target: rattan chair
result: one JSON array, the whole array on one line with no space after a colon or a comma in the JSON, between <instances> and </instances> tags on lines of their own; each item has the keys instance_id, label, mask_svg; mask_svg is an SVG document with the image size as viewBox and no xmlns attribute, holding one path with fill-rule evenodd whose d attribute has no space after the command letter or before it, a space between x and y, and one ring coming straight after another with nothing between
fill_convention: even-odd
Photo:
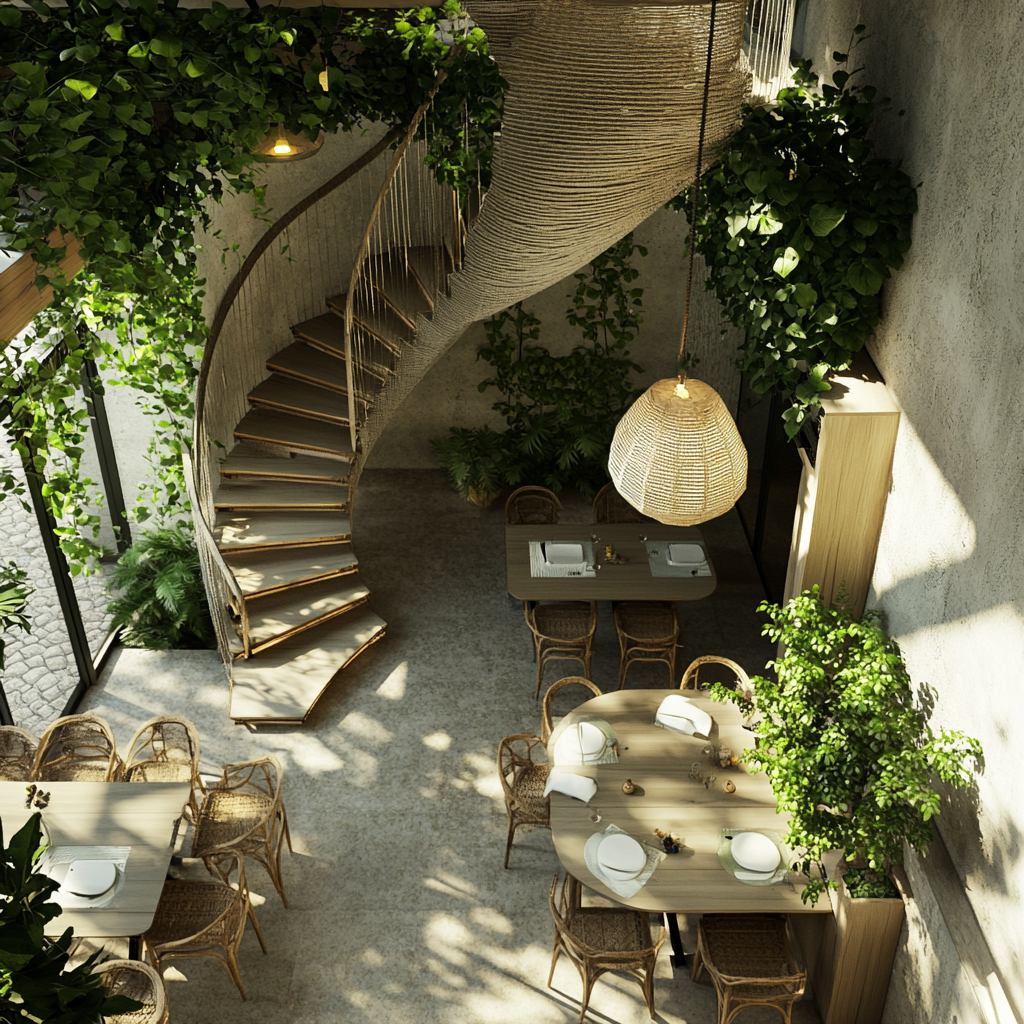
<instances>
[{"instance_id":1,"label":"rattan chair","mask_svg":"<svg viewBox=\"0 0 1024 1024\"><path fill-rule=\"evenodd\" d=\"M506 503L505 510L506 525L529 525L558 524L561 507L560 501L554 493L547 488L532 485L519 488L511 494Z\"/></svg>"},{"instance_id":2,"label":"rattan chair","mask_svg":"<svg viewBox=\"0 0 1024 1024\"><path fill-rule=\"evenodd\" d=\"M668 665L670 686L674 683L676 650L679 645L679 623L674 605L669 602L619 602L613 611L620 647L619 689L623 688L629 666L636 662L662 662Z\"/></svg>"},{"instance_id":3,"label":"rattan chair","mask_svg":"<svg viewBox=\"0 0 1024 1024\"><path fill-rule=\"evenodd\" d=\"M259 862L269 875L285 907L289 905L284 894L281 870L281 852L284 840L292 848L286 813L281 796L283 771L278 759L268 754L261 759L224 766L221 781L207 792L197 818L192 846L192 856L202 858L210 870L217 855L229 851L236 851Z\"/></svg>"},{"instance_id":4,"label":"rattan chair","mask_svg":"<svg viewBox=\"0 0 1024 1024\"><path fill-rule=\"evenodd\" d=\"M706 966L718 996L718 1024L729 1024L742 1009L755 1006L774 1007L789 1024L794 1003L802 997L806 984L806 972L801 970L788 939L786 920L782 915L723 915L705 915L699 925L697 947L694 957L692 975L696 982Z\"/></svg>"},{"instance_id":5,"label":"rattan chair","mask_svg":"<svg viewBox=\"0 0 1024 1024\"><path fill-rule=\"evenodd\" d=\"M558 903L556 897L558 875L553 878L549 903L555 927L554 947L548 983L550 989L558 958L564 952L577 968L584 986L579 1019L583 1022L594 985L601 975L614 971L630 974L640 982L650 1016L654 1019L654 972L659 951L665 940L665 930L661 927L657 941L652 940L649 915L638 911L615 908L581 908L581 884L571 876L567 876Z\"/></svg>"},{"instance_id":6,"label":"rattan chair","mask_svg":"<svg viewBox=\"0 0 1024 1024\"><path fill-rule=\"evenodd\" d=\"M720 666L725 668L727 672L707 670L714 677L711 682L721 682L729 688L744 695L747 703L743 724L746 729L754 729L760 717L754 706L754 684L742 667L730 659L714 655L708 655L695 658L684 672L680 684L680 689L692 688L696 690L701 690L700 677L701 670L706 666ZM733 679L722 678L731 674Z\"/></svg>"},{"instance_id":7,"label":"rattan chair","mask_svg":"<svg viewBox=\"0 0 1024 1024\"><path fill-rule=\"evenodd\" d=\"M598 491L593 503L594 524L641 524L655 522L653 520L629 504L618 492L612 483L608 483Z\"/></svg>"},{"instance_id":8,"label":"rattan chair","mask_svg":"<svg viewBox=\"0 0 1024 1024\"><path fill-rule=\"evenodd\" d=\"M537 668L536 696L538 697L545 667L548 662L558 660L575 660L582 664L584 677L589 677L595 632L597 627L597 602L565 602L563 603L539 604L525 610L525 617L533 635Z\"/></svg>"},{"instance_id":9,"label":"rattan chair","mask_svg":"<svg viewBox=\"0 0 1024 1024\"><path fill-rule=\"evenodd\" d=\"M94 968L92 973L100 977L102 986L109 996L121 995L143 1003L141 1009L102 1017L106 1024L168 1024L169 1012L165 988L161 975L149 964L136 960L110 960Z\"/></svg>"},{"instance_id":10,"label":"rattan chair","mask_svg":"<svg viewBox=\"0 0 1024 1024\"><path fill-rule=\"evenodd\" d=\"M593 696L599 696L603 693L591 680L578 676L570 676L557 681L546 691L542 705L542 724L541 737L545 745L549 741L553 730L554 724L551 714L551 707L553 695L561 688L569 686L579 686L589 690Z\"/></svg>"},{"instance_id":11,"label":"rattan chair","mask_svg":"<svg viewBox=\"0 0 1024 1024\"><path fill-rule=\"evenodd\" d=\"M200 802L205 793L205 788L200 776L198 767L200 750L199 738L196 728L189 720L174 716L159 716L141 726L132 739L123 772L124 782L189 782L192 788L189 798L189 808L192 822L196 822Z\"/></svg>"},{"instance_id":12,"label":"rattan chair","mask_svg":"<svg viewBox=\"0 0 1024 1024\"><path fill-rule=\"evenodd\" d=\"M88 713L61 717L47 729L40 741L32 771L32 781L118 781L123 764L117 753L115 740L109 725L95 714Z\"/></svg>"},{"instance_id":13,"label":"rattan chair","mask_svg":"<svg viewBox=\"0 0 1024 1024\"><path fill-rule=\"evenodd\" d=\"M237 953L241 943L247 918L251 921L263 953L267 951L251 902L244 869L244 857L232 852L216 858L217 879L210 880L171 879L165 882L151 927L142 937L147 957L159 972L165 961L175 958L212 956L225 967L238 988L243 1000L247 1000L237 962ZM231 876L237 873L232 883Z\"/></svg>"},{"instance_id":14,"label":"rattan chair","mask_svg":"<svg viewBox=\"0 0 1024 1024\"><path fill-rule=\"evenodd\" d=\"M503 868L508 869L511 848L516 830L523 825L532 825L550 828L550 800L542 794L548 779L549 765L533 761L534 752L544 749L545 743L538 737L527 734L517 734L503 738L498 747L497 761L509 822Z\"/></svg>"},{"instance_id":15,"label":"rattan chair","mask_svg":"<svg viewBox=\"0 0 1024 1024\"><path fill-rule=\"evenodd\" d=\"M30 780L38 745L38 741L25 731L12 726L0 726L0 781L26 781Z\"/></svg>"}]
</instances>

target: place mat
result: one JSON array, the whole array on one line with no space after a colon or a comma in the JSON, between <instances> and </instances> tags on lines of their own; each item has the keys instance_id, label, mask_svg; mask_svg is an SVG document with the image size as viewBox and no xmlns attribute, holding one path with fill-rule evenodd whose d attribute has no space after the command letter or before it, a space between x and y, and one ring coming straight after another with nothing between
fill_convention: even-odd
<instances>
[{"instance_id":1,"label":"place mat","mask_svg":"<svg viewBox=\"0 0 1024 1024\"><path fill-rule=\"evenodd\" d=\"M74 861L95 860L112 861L115 865L117 876L114 886L104 894L96 898L82 897L56 891L50 898L64 909L101 909L111 906L124 887L126 865L132 847L112 846L62 846L47 848L39 862L38 870L62 884L71 865Z\"/></svg>"},{"instance_id":2,"label":"place mat","mask_svg":"<svg viewBox=\"0 0 1024 1024\"><path fill-rule=\"evenodd\" d=\"M742 828L730 829L726 828L722 830L718 853L719 859L724 869L744 884L763 887L777 884L787 878L790 870L791 853L778 832L765 829ZM749 871L738 864L732 855L731 837L745 832L754 832L762 834L771 840L779 850L781 857L779 865L771 875Z\"/></svg>"},{"instance_id":3,"label":"place mat","mask_svg":"<svg viewBox=\"0 0 1024 1024\"><path fill-rule=\"evenodd\" d=\"M614 746L618 743L617 736L610 724L599 716L590 714L574 715L570 713L556 725L548 742L549 759L556 767L584 767L595 765L617 763L619 759ZM594 725L604 733L607 742L604 751L599 755L583 760L578 757L571 759L559 759L558 741L567 730L582 722L588 722Z\"/></svg>"},{"instance_id":4,"label":"place mat","mask_svg":"<svg viewBox=\"0 0 1024 1024\"><path fill-rule=\"evenodd\" d=\"M648 540L645 543L652 577L712 577L712 572L706 560L698 565L688 565L680 566L670 565L668 561L668 553L669 541L655 541Z\"/></svg>"},{"instance_id":5,"label":"place mat","mask_svg":"<svg viewBox=\"0 0 1024 1024\"><path fill-rule=\"evenodd\" d=\"M587 841L584 848L584 857L586 865L593 875L617 894L628 899L636 895L649 879L657 867L667 855L663 850L658 850L639 840L647 856L647 863L639 875L632 879L626 880L608 878L601 868L598 859L597 851L600 844L606 836L614 834L629 834L614 824L610 824L602 831L594 833Z\"/></svg>"},{"instance_id":6,"label":"place mat","mask_svg":"<svg viewBox=\"0 0 1024 1024\"><path fill-rule=\"evenodd\" d=\"M537 578L596 577L593 541L586 541L572 541L563 543L580 543L583 548L585 564L569 565L551 565L546 562L542 548L543 541L529 541L531 578Z\"/></svg>"}]
</instances>

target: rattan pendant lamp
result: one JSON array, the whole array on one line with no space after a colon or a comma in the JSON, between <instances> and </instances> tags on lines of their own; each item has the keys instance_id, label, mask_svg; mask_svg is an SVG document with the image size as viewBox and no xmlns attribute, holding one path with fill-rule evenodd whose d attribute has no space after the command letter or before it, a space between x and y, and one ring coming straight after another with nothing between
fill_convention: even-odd
<instances>
[{"instance_id":1,"label":"rattan pendant lamp","mask_svg":"<svg viewBox=\"0 0 1024 1024\"><path fill-rule=\"evenodd\" d=\"M684 357L693 275L693 238L707 116L717 0L711 2L708 49L694 191L686 297L679 353L679 376L656 382L631 406L617 426L611 444L608 469L615 488L633 507L664 524L689 526L704 522L730 510L746 488L747 454L735 423L718 393L706 383L686 377Z\"/></svg>"}]
</instances>

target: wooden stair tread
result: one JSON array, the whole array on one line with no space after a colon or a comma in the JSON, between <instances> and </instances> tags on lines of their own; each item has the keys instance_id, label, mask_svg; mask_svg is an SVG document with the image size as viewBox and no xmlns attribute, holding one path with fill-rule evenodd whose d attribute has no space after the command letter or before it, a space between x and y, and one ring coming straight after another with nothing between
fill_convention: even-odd
<instances>
[{"instance_id":1,"label":"wooden stair tread","mask_svg":"<svg viewBox=\"0 0 1024 1024\"><path fill-rule=\"evenodd\" d=\"M283 376L313 384L319 387L347 395L347 380L343 352L337 353L342 358L325 357L323 353L301 342L295 342L267 359L266 364L267 369Z\"/></svg>"},{"instance_id":2,"label":"wooden stair tread","mask_svg":"<svg viewBox=\"0 0 1024 1024\"><path fill-rule=\"evenodd\" d=\"M258 441L306 451L316 451L327 457L341 458L351 460L354 456L351 444L349 428L312 420L269 409L253 409L248 412L235 428L234 435L236 439Z\"/></svg>"},{"instance_id":3,"label":"wooden stair tread","mask_svg":"<svg viewBox=\"0 0 1024 1024\"><path fill-rule=\"evenodd\" d=\"M349 506L349 490L347 486L329 483L315 483L260 479L222 479L214 495L215 509L253 509L268 508L347 511Z\"/></svg>"},{"instance_id":4,"label":"wooden stair tread","mask_svg":"<svg viewBox=\"0 0 1024 1024\"><path fill-rule=\"evenodd\" d=\"M447 278L452 269L451 261L446 249L442 247L418 246L409 248L407 252L408 263L423 290L431 297L447 291Z\"/></svg>"},{"instance_id":5,"label":"wooden stair tread","mask_svg":"<svg viewBox=\"0 0 1024 1024\"><path fill-rule=\"evenodd\" d=\"M213 532L219 551L243 550L339 543L351 540L351 528L348 516L325 512L272 510L247 512L221 511L216 514Z\"/></svg>"},{"instance_id":6,"label":"wooden stair tread","mask_svg":"<svg viewBox=\"0 0 1024 1024\"><path fill-rule=\"evenodd\" d=\"M393 372L386 366L386 359L400 355L402 348L414 338L416 332L382 300L371 306L360 298L354 308L354 320L380 347L380 351L369 351L360 358L360 364L379 377L382 370L387 374ZM328 306L343 318L348 294L341 294L327 299ZM344 355L343 340L338 352L340 356Z\"/></svg>"},{"instance_id":7,"label":"wooden stair tread","mask_svg":"<svg viewBox=\"0 0 1024 1024\"><path fill-rule=\"evenodd\" d=\"M250 643L254 652L332 617L338 616L367 601L370 592L355 572L341 578L330 578L302 586L276 591L247 603Z\"/></svg>"},{"instance_id":8,"label":"wooden stair tread","mask_svg":"<svg viewBox=\"0 0 1024 1024\"><path fill-rule=\"evenodd\" d=\"M376 290L399 316L414 330L417 314L432 312L433 302L425 296L415 277L404 264L396 262L387 262L383 267L371 265L367 266L366 274Z\"/></svg>"},{"instance_id":9,"label":"wooden stair tread","mask_svg":"<svg viewBox=\"0 0 1024 1024\"><path fill-rule=\"evenodd\" d=\"M363 650L384 635L386 623L363 604L348 613L298 634L249 659L235 661L231 667L232 684L229 715L236 722L274 722L284 724L300 724L337 674Z\"/></svg>"},{"instance_id":10,"label":"wooden stair tread","mask_svg":"<svg viewBox=\"0 0 1024 1024\"><path fill-rule=\"evenodd\" d=\"M311 383L273 373L270 377L258 384L247 396L249 402L256 407L273 408L307 418L347 426L349 422L347 396ZM360 420L365 409L360 410Z\"/></svg>"},{"instance_id":11,"label":"wooden stair tread","mask_svg":"<svg viewBox=\"0 0 1024 1024\"><path fill-rule=\"evenodd\" d=\"M265 595L275 591L302 585L330 577L336 578L355 570L359 563L349 542L337 544L305 546L300 548L279 548L227 551L223 556L244 597Z\"/></svg>"},{"instance_id":12,"label":"wooden stair tread","mask_svg":"<svg viewBox=\"0 0 1024 1024\"><path fill-rule=\"evenodd\" d=\"M324 459L314 455L293 455L289 457L276 457L265 453L245 442L239 442L220 464L221 477L261 479L267 478L297 481L347 483L348 467L336 460Z\"/></svg>"}]
</instances>

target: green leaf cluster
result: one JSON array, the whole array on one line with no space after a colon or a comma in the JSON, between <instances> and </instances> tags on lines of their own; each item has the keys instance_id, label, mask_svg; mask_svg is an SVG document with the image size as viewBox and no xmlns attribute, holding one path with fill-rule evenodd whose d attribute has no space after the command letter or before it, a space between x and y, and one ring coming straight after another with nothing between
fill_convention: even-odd
<instances>
[{"instance_id":1,"label":"green leaf cluster","mask_svg":"<svg viewBox=\"0 0 1024 1024\"><path fill-rule=\"evenodd\" d=\"M607 457L616 424L639 394L630 376L643 370L630 359L628 348L640 327L643 289L635 284L640 272L630 263L635 253L647 255L629 234L593 260L589 266L575 275L578 285L565 319L582 333L583 340L566 355L556 356L539 343L541 322L520 303L493 316L485 325L487 341L478 354L495 372L478 385L481 393L494 386L501 396L492 407L506 418L506 431L451 429L449 437L431 440L460 492L469 497L467 489L482 490L537 482L557 491L569 486L591 496L608 480Z\"/></svg>"},{"instance_id":2,"label":"green leaf cluster","mask_svg":"<svg viewBox=\"0 0 1024 1024\"><path fill-rule=\"evenodd\" d=\"M859 621L840 608L823 606L817 585L782 607L765 602L758 608L770 618L763 631L784 652L771 664L777 678L753 678L758 744L745 758L754 768L766 771L781 810L792 815L786 841L798 853L804 873L828 851L842 849L850 861L862 856L870 869L882 872L888 863L902 863L904 841L920 851L932 840L930 819L939 814L941 798L935 780L951 787L968 788L982 753L979 742L956 731L933 731L929 724L928 690L922 689L923 706L916 697L898 644L884 633L872 612ZM717 684L712 688L713 699L741 704L745 697ZM816 900L824 886L814 878L804 891L804 898Z\"/></svg>"},{"instance_id":3,"label":"green leaf cluster","mask_svg":"<svg viewBox=\"0 0 1024 1024\"><path fill-rule=\"evenodd\" d=\"M27 633L31 632L30 623L24 612L27 601L32 592L31 588L26 585L27 573L19 568L12 560L5 565L0 565L0 672L5 668L5 639L2 634L6 631L16 627Z\"/></svg>"},{"instance_id":4,"label":"green leaf cluster","mask_svg":"<svg viewBox=\"0 0 1024 1024\"><path fill-rule=\"evenodd\" d=\"M74 932L70 927L56 940L45 937L44 927L62 912L60 906L49 899L60 885L35 869L44 849L39 813L33 814L5 847L0 822L0 1019L11 1024L101 1024L106 1017L141 1009L141 1003L123 996L108 996L93 970L100 953L93 954L72 970L67 969Z\"/></svg>"},{"instance_id":5,"label":"green leaf cluster","mask_svg":"<svg viewBox=\"0 0 1024 1024\"><path fill-rule=\"evenodd\" d=\"M911 243L911 223L917 208L917 192L904 172L892 163L874 155L869 135L877 112L888 108L889 100L876 100L874 88L850 86L851 74L840 70L822 87L807 60L795 71L795 86L781 90L774 108L744 106L742 126L720 154L719 162L702 177L697 196L697 212L688 240L705 259L710 274L705 286L716 294L729 321L746 331L737 366L756 391L778 390L792 402L783 414L787 436L793 437L828 386L828 373L848 368L881 318L880 290L891 270L899 268ZM690 213L693 200L692 188L669 204ZM833 55L842 64L847 55Z\"/></svg>"},{"instance_id":6,"label":"green leaf cluster","mask_svg":"<svg viewBox=\"0 0 1024 1024\"><path fill-rule=\"evenodd\" d=\"M170 649L206 648L213 645L214 633L194 537L186 526L155 530L145 534L120 558L107 586L118 596L107 608L113 617L112 627L122 627L121 641L127 646L157 650Z\"/></svg>"}]
</instances>

